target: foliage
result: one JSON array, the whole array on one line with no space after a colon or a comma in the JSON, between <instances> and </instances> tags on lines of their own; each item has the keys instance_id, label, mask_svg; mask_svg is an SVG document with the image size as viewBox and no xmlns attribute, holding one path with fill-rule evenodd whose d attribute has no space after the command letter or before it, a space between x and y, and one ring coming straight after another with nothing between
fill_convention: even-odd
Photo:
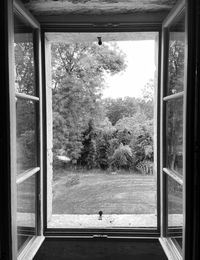
<instances>
[{"instance_id":1,"label":"foliage","mask_svg":"<svg viewBox=\"0 0 200 260\"><path fill-rule=\"evenodd\" d=\"M94 124L93 120L89 120L88 127L84 132L82 136L83 137L82 148L79 160L78 161L79 164L83 166L85 166L89 169L91 169L95 167L96 163L96 146L95 133Z\"/></svg>"},{"instance_id":2,"label":"foliage","mask_svg":"<svg viewBox=\"0 0 200 260\"><path fill-rule=\"evenodd\" d=\"M34 61L33 42L27 42L29 41L25 42L20 42L16 44L15 45L15 84L18 91L18 92L22 92L28 94L34 94L35 90L35 78Z\"/></svg>"},{"instance_id":3,"label":"foliage","mask_svg":"<svg viewBox=\"0 0 200 260\"><path fill-rule=\"evenodd\" d=\"M97 139L97 161L98 165L101 169L105 170L109 167L110 163L109 161L110 149L110 142L109 144L110 135L105 132L100 132Z\"/></svg>"},{"instance_id":4,"label":"foliage","mask_svg":"<svg viewBox=\"0 0 200 260\"><path fill-rule=\"evenodd\" d=\"M131 149L128 145L126 145L120 144L120 145L115 151L112 157L112 161L111 164L112 166L117 168L118 169L122 168L123 169L130 169L131 166L133 166L134 159L133 156Z\"/></svg>"},{"instance_id":5,"label":"foliage","mask_svg":"<svg viewBox=\"0 0 200 260\"><path fill-rule=\"evenodd\" d=\"M105 108L106 115L109 119L113 126L116 125L119 120L125 118L133 117L136 113L144 114L148 119L152 119L153 117L153 93L154 87L153 80L150 80L146 85L143 90L143 94L142 98L128 97L123 98L125 99L119 98L115 99L107 98L103 100L102 99L102 104Z\"/></svg>"},{"instance_id":6,"label":"foliage","mask_svg":"<svg viewBox=\"0 0 200 260\"><path fill-rule=\"evenodd\" d=\"M67 156L77 161L80 158L84 140L83 134L87 127L90 118L93 118L97 126L101 120L102 121L104 111L99 101L101 96L101 92L104 87L104 72L113 74L117 73L125 68L124 55L117 49L111 49L106 45L102 45L100 49L97 44L81 43L68 44L64 43L52 44L52 79L53 87L52 91L53 97L53 109L54 115L53 120L54 134L53 139L54 145L53 149L54 153L58 153L61 150L65 150Z\"/></svg>"},{"instance_id":7,"label":"foliage","mask_svg":"<svg viewBox=\"0 0 200 260\"><path fill-rule=\"evenodd\" d=\"M124 117L132 116L137 110L137 100L134 98L127 97L123 99L121 98L114 99L108 98L103 100L102 103L105 108L106 112L106 115L109 119L113 126L114 125L115 125L118 120Z\"/></svg>"},{"instance_id":8,"label":"foliage","mask_svg":"<svg viewBox=\"0 0 200 260\"><path fill-rule=\"evenodd\" d=\"M114 74L124 70L126 66L124 54L118 49L116 45L111 46L104 44L100 47L95 43L57 43L52 45L52 97L53 119L53 152L54 158L58 155L64 155L70 158L73 164L83 166L89 169L99 167L104 170L112 166L119 168L128 169L141 160L145 159L152 160L153 156L153 131L152 127L153 113L153 92L154 86L152 80L147 84L143 91L143 97L140 99L132 97L128 97L115 99L108 98L102 100L102 91L105 87L104 77L106 73ZM35 80L33 46L31 42L15 43L16 77L16 86L19 91L30 95L34 94L34 88ZM35 108L32 101L21 102L17 99L17 136L23 151L24 160L31 161L35 151L33 145L33 137L35 125Z\"/></svg>"},{"instance_id":9,"label":"foliage","mask_svg":"<svg viewBox=\"0 0 200 260\"><path fill-rule=\"evenodd\" d=\"M142 134L138 136L136 141L133 147L133 151L135 155L137 160L136 162L138 162L143 160L147 160L153 161L153 140L149 133L146 129L143 129L143 134Z\"/></svg>"}]
</instances>

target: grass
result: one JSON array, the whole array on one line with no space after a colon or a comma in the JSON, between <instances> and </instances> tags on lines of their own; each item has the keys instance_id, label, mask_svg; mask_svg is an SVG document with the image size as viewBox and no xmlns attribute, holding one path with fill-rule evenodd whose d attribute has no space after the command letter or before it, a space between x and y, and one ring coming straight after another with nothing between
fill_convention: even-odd
<instances>
[{"instance_id":1,"label":"grass","mask_svg":"<svg viewBox=\"0 0 200 260\"><path fill-rule=\"evenodd\" d=\"M122 171L115 174L103 172L99 170L91 171L80 171L59 170L54 171L53 194L53 214L97 214L101 209L106 214L154 214L156 211L156 180L155 176L146 176L133 173L122 172Z\"/></svg>"},{"instance_id":2,"label":"grass","mask_svg":"<svg viewBox=\"0 0 200 260\"><path fill-rule=\"evenodd\" d=\"M156 180L155 176L146 176L132 172L120 171L114 174L98 170L87 171L83 170L72 171L62 169L54 171L53 190L53 214L97 214L101 209L106 214L152 214L156 213ZM35 178L29 178L28 180L18 185L17 207L19 212L35 212ZM178 193L169 193L169 214L182 214L182 195Z\"/></svg>"}]
</instances>

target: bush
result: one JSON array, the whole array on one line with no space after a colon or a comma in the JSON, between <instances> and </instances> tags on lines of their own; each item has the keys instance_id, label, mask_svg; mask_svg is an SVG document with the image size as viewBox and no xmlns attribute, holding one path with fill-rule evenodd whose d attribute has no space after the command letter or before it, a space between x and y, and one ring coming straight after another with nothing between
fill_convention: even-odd
<instances>
[{"instance_id":1,"label":"bush","mask_svg":"<svg viewBox=\"0 0 200 260\"><path fill-rule=\"evenodd\" d=\"M143 160L148 160L153 161L153 142L152 137L148 134L150 133L146 132L145 133L137 137L136 142L135 142L132 144L131 145L133 152L136 158L137 163Z\"/></svg>"},{"instance_id":2,"label":"bush","mask_svg":"<svg viewBox=\"0 0 200 260\"><path fill-rule=\"evenodd\" d=\"M120 145L115 151L111 159L111 163L112 167L116 167L118 169L126 169L126 170L131 168L134 164L134 160L132 152L130 147L127 145L120 144Z\"/></svg>"}]
</instances>

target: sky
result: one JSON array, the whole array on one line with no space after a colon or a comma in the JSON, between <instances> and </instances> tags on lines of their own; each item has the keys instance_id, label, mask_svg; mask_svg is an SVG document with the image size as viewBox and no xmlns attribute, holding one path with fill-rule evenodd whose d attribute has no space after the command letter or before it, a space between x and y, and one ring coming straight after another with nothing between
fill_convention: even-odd
<instances>
[{"instance_id":1,"label":"sky","mask_svg":"<svg viewBox=\"0 0 200 260\"><path fill-rule=\"evenodd\" d=\"M156 68L155 63L154 40L146 40L142 41L121 41L116 43L122 51L126 54L127 66L125 71L112 76L106 75L105 79L107 87L103 92L103 98L112 97L110 98L115 98L128 96L133 97L140 97L142 94L142 89L146 84L149 80L154 78L154 73Z\"/></svg>"}]
</instances>

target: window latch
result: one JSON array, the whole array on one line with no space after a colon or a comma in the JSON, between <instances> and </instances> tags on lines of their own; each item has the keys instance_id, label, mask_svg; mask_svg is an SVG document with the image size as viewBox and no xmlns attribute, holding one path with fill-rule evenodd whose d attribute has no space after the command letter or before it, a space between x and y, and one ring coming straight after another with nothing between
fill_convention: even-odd
<instances>
[{"instance_id":1,"label":"window latch","mask_svg":"<svg viewBox=\"0 0 200 260\"><path fill-rule=\"evenodd\" d=\"M94 237L92 238L108 238L108 236L103 234L97 234L92 236Z\"/></svg>"}]
</instances>

